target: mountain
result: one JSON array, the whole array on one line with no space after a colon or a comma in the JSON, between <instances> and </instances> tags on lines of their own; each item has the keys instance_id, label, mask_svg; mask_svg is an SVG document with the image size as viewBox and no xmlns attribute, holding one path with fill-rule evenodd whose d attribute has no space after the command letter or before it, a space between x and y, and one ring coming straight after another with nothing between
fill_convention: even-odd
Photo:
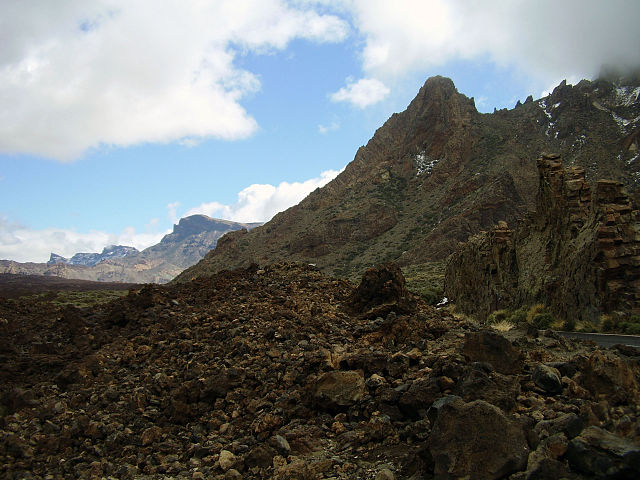
<instances>
[{"instance_id":1,"label":"mountain","mask_svg":"<svg viewBox=\"0 0 640 480\"><path fill-rule=\"evenodd\" d=\"M353 161L332 182L313 192L299 204L275 216L270 222L249 232L233 232L221 238L217 248L177 278L178 282L251 263L266 264L284 260L312 263L332 274L352 275L380 262L394 260L404 266L413 266L442 261L471 236L502 221L512 224L534 209L538 178L535 160L544 151L558 152L569 166L582 166L589 181L605 178L621 182L633 193L638 190L640 175L638 140L640 132L640 74L624 78L603 78L593 81L584 80L574 86L562 82L551 94L535 101L530 97L510 110L505 109L489 114L478 113L473 100L459 93L450 79L439 77L429 78L405 111L391 116L366 145L358 150Z\"/></svg>"},{"instance_id":2,"label":"mountain","mask_svg":"<svg viewBox=\"0 0 640 480\"><path fill-rule=\"evenodd\" d=\"M180 219L174 227L172 233L166 234L159 243L141 251L128 247L117 246L105 248L102 253L76 254L69 261L58 255L52 254L49 263L20 263L0 259L0 273L32 274L56 276L67 278L98 281L141 283L163 283L169 281L186 268L200 260L207 252L216 247L218 239L229 231L254 228L260 223L241 223L218 219L214 219L204 215L194 215Z\"/></svg>"},{"instance_id":3,"label":"mountain","mask_svg":"<svg viewBox=\"0 0 640 480\"><path fill-rule=\"evenodd\" d=\"M117 245L111 245L104 248L102 253L77 253L68 259L57 254L51 252L50 260L46 263L49 265L55 265L61 263L72 265L76 265L93 266L105 260L125 257L132 254L139 253L137 249L133 247Z\"/></svg>"}]
</instances>

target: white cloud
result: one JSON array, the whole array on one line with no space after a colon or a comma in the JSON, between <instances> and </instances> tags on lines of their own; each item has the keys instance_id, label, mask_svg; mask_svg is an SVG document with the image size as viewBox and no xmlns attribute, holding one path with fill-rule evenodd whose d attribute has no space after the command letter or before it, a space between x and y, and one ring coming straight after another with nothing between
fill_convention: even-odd
<instances>
[{"instance_id":1,"label":"white cloud","mask_svg":"<svg viewBox=\"0 0 640 480\"><path fill-rule=\"evenodd\" d=\"M239 139L252 134L257 128L256 122L240 103L242 98L260 88L259 78L253 73L239 68L234 62L238 54L248 52L265 53L285 48L292 39L303 38L318 42L342 41L348 33L348 23L334 15L319 14L303 4L293 5L283 0L219 0L215 2L186 1L122 0L66 1L62 2L5 0L0 24L0 152L34 154L66 161L76 159L89 149L105 145L128 146L145 142L183 141L187 146L204 138Z\"/></svg>"},{"instance_id":2,"label":"white cloud","mask_svg":"<svg viewBox=\"0 0 640 480\"><path fill-rule=\"evenodd\" d=\"M338 130L340 127L340 123L336 121L332 121L329 125L324 125L320 124L318 125L318 129L319 133L324 134L334 131Z\"/></svg>"},{"instance_id":3,"label":"white cloud","mask_svg":"<svg viewBox=\"0 0 640 480\"><path fill-rule=\"evenodd\" d=\"M347 4L350 10L353 24L364 39L361 57L364 73L386 81L406 74L435 68L453 60L490 61L500 66L514 67L544 86L570 76L582 78L596 75L603 64L630 66L640 65L640 31L637 27L637 20L640 16L640 1L616 0L604 2L600 0L539 0L534 2L505 0L486 1L452 0L354 0Z\"/></svg>"},{"instance_id":4,"label":"white cloud","mask_svg":"<svg viewBox=\"0 0 640 480\"><path fill-rule=\"evenodd\" d=\"M390 92L389 88L380 81L374 78L364 78L355 82L351 80L347 80L347 86L331 94L330 99L335 102L348 102L360 108L364 108L370 105L377 103L385 98Z\"/></svg>"},{"instance_id":5,"label":"white cloud","mask_svg":"<svg viewBox=\"0 0 640 480\"><path fill-rule=\"evenodd\" d=\"M314 178L301 182L283 182L276 186L268 184L252 184L238 193L238 199L236 203L227 205L216 202L204 203L186 212L184 216L199 214L241 222L265 222L269 220L276 214L298 203L314 190L325 185L339 174L341 170L329 170L321 173L319 177Z\"/></svg>"},{"instance_id":6,"label":"white cloud","mask_svg":"<svg viewBox=\"0 0 640 480\"><path fill-rule=\"evenodd\" d=\"M177 213L177 209L180 205L180 202L172 202L167 205L168 216L174 224L179 222L179 218Z\"/></svg>"},{"instance_id":7,"label":"white cloud","mask_svg":"<svg viewBox=\"0 0 640 480\"><path fill-rule=\"evenodd\" d=\"M52 252L67 257L79 252L101 252L105 246L114 244L132 246L141 250L159 242L164 235L170 232L156 233L140 233L130 226L126 228L121 232L117 234L94 230L84 233L69 230L57 229L51 229L35 230L11 221L0 215L0 259L9 259L21 262L46 262Z\"/></svg>"}]
</instances>

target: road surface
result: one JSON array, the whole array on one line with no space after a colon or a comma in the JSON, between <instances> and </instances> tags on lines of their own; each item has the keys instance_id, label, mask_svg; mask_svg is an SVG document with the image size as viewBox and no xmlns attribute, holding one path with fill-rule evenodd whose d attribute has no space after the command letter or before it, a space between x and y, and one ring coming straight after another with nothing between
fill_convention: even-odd
<instances>
[{"instance_id":1,"label":"road surface","mask_svg":"<svg viewBox=\"0 0 640 480\"><path fill-rule=\"evenodd\" d=\"M581 339L586 340L590 340L596 343L598 346L606 348L611 347L617 344L621 344L631 346L640 349L640 336L613 334L580 333L574 332L567 332L557 331L558 334L564 337Z\"/></svg>"}]
</instances>

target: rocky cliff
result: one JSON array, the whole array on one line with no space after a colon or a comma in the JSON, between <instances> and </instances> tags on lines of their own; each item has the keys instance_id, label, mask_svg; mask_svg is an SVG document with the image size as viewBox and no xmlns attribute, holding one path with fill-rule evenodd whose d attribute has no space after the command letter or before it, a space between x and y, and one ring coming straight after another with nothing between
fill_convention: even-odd
<instances>
[{"instance_id":1,"label":"rocky cliff","mask_svg":"<svg viewBox=\"0 0 640 480\"><path fill-rule=\"evenodd\" d=\"M232 234L202 261L179 277L180 281L255 262L263 264L284 260L293 260L317 264L321 269L336 274L353 274L383 261L394 260L404 266L445 259L461 241L502 221L512 224L534 209L538 175L534 159L543 151L559 151L569 164L583 167L587 179L609 178L623 183L633 191L639 186L638 133L640 126L639 78L585 81L573 86L561 84L547 97L489 114L479 114L473 100L459 93L449 78L435 77L428 80L404 112L392 115L367 144L358 150L354 159L338 177L324 187L313 192L299 204L275 216L269 223L246 234Z\"/></svg>"},{"instance_id":2,"label":"rocky cliff","mask_svg":"<svg viewBox=\"0 0 640 480\"><path fill-rule=\"evenodd\" d=\"M139 252L128 251L124 256L111 255L123 249L114 250L107 248L103 254L80 254L73 257L82 261L72 263L62 261L53 254L54 263L43 264L39 263L20 263L0 259L0 273L58 276L63 278L113 282L146 283L166 283L186 268L194 264L204 257L207 252L216 247L218 239L227 232L240 229L250 229L260 224L246 224L211 218L204 215L193 215L182 219L175 225L172 233L165 235L159 243Z\"/></svg>"},{"instance_id":3,"label":"rocky cliff","mask_svg":"<svg viewBox=\"0 0 640 480\"><path fill-rule=\"evenodd\" d=\"M619 311L640 314L640 215L620 181L598 180L593 190L585 178L585 169L575 166L564 168L558 155L544 155L538 160L539 182L536 210L513 231L503 221L489 232L475 237L455 252L447 266L445 281L446 294L463 311L483 318L494 310L543 303L549 306L559 317L594 321L604 313Z\"/></svg>"}]
</instances>

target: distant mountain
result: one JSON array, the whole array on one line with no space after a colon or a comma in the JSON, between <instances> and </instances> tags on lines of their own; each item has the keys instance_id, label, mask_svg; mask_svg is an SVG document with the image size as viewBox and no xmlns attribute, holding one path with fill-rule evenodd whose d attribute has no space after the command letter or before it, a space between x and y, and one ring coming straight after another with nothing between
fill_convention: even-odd
<instances>
[{"instance_id":1,"label":"distant mountain","mask_svg":"<svg viewBox=\"0 0 640 480\"><path fill-rule=\"evenodd\" d=\"M503 220L511 225L534 209L538 180L536 160L542 152L558 152L568 166L581 166L589 182L604 178L622 182L633 193L640 186L640 74L624 78L608 78L591 81L584 80L573 87L563 82L546 97L536 100L530 97L513 108L482 114L477 111L473 100L459 93L450 79L439 77L429 78L405 111L391 116L366 145L358 150L353 161L332 182L313 192L297 205L277 215L266 224L249 232L234 232L222 238L217 248L175 280L182 281L255 262L262 265L286 260L313 263L331 274L354 275L377 263L394 260L404 266L416 266L446 259L460 243Z\"/></svg>"},{"instance_id":2,"label":"distant mountain","mask_svg":"<svg viewBox=\"0 0 640 480\"><path fill-rule=\"evenodd\" d=\"M114 246L105 248L102 253L78 253L68 260L52 252L49 263L22 263L0 259L0 273L30 274L56 276L76 279L100 281L140 283L164 283L172 279L183 270L199 261L210 250L216 247L218 239L227 232L244 229L248 231L261 223L241 223L211 218L204 215L194 215L181 219L170 234L165 235L159 243L139 252L134 247Z\"/></svg>"},{"instance_id":3,"label":"distant mountain","mask_svg":"<svg viewBox=\"0 0 640 480\"><path fill-rule=\"evenodd\" d=\"M118 245L112 245L104 248L102 253L77 253L68 259L52 252L49 260L46 264L50 265L62 264L76 265L93 266L103 261L110 259L122 258L140 252L134 247Z\"/></svg>"}]
</instances>

